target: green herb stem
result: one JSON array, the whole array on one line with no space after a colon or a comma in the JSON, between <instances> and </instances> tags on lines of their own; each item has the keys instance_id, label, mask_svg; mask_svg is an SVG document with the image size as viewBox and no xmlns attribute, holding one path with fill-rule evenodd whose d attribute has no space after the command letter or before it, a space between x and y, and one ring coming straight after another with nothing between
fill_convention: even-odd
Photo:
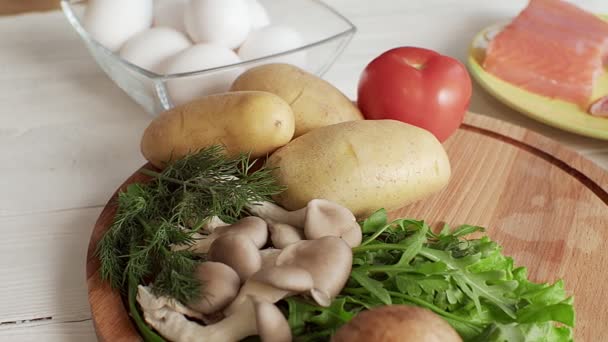
<instances>
[{"instance_id":1,"label":"green herb stem","mask_svg":"<svg viewBox=\"0 0 608 342\"><path fill-rule=\"evenodd\" d=\"M381 243L383 244L379 244L360 246L356 247L352 249L355 254L369 251L392 250L399 250L403 251L408 249L410 247L408 246L399 244Z\"/></svg>"}]
</instances>

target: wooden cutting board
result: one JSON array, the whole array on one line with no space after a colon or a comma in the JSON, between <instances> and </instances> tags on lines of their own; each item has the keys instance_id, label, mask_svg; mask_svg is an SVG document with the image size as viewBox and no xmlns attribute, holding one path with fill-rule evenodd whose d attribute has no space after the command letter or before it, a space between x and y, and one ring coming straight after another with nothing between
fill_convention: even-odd
<instances>
[{"instance_id":1,"label":"wooden cutting board","mask_svg":"<svg viewBox=\"0 0 608 342\"><path fill-rule=\"evenodd\" d=\"M506 254L514 257L517 265L527 266L532 279L541 282L551 282L564 277L568 292L574 295L577 318L575 336L577 341L602 341L606 336L605 323L608 319L608 310L605 306L608 301L608 273L604 268L608 263L608 253L603 246L608 239L608 173L589 161L555 142L525 129L484 116L469 114L462 128L444 144L451 159L453 177L448 187L439 194L393 213L392 217L407 217L424 219L432 223L447 222L454 225L465 223L487 227L490 237L504 246ZM111 223L115 208L111 200L97 221L88 249L87 272L90 304L97 333L101 341L135 341L139 339L119 294L100 281L98 272L99 264L93 254L100 237ZM146 179L137 172L122 185Z\"/></svg>"}]
</instances>

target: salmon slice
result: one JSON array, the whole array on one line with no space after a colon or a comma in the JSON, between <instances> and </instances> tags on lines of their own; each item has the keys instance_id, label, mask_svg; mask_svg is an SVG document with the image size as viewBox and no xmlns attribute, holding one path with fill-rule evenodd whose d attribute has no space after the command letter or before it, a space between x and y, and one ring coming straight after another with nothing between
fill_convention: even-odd
<instances>
[{"instance_id":1,"label":"salmon slice","mask_svg":"<svg viewBox=\"0 0 608 342\"><path fill-rule=\"evenodd\" d=\"M603 48L608 50L608 24L596 16L585 11L567 2L552 0L532 0L530 4L516 19L513 24L519 28L532 30L546 35L548 39L553 39L565 42L571 42L588 44Z\"/></svg>"},{"instance_id":2,"label":"salmon slice","mask_svg":"<svg viewBox=\"0 0 608 342\"><path fill-rule=\"evenodd\" d=\"M595 82L604 70L603 65L604 59L608 57L608 24L595 16L561 0L531 0L528 7L491 41L486 51L486 56L483 65L487 71L504 80L532 92L549 97L573 102L584 108L588 108Z\"/></svg>"}]
</instances>

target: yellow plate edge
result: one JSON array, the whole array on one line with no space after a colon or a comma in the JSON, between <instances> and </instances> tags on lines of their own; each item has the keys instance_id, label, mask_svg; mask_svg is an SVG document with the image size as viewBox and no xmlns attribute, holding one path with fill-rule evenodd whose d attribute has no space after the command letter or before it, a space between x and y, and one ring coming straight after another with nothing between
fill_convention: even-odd
<instances>
[{"instance_id":1,"label":"yellow plate edge","mask_svg":"<svg viewBox=\"0 0 608 342\"><path fill-rule=\"evenodd\" d=\"M475 51L475 43L481 39L495 25L481 30L474 38L469 47L467 63L472 76L485 90L504 104L517 111L531 118L551 126L567 131L585 136L604 140L608 140L608 119L595 117L583 111L575 104L560 100L553 99L527 91L502 80L486 72L476 58ZM608 71L601 77L602 89L608 85ZM544 107L548 110L536 110L535 106ZM608 20L608 15L601 15L602 18Z\"/></svg>"}]
</instances>

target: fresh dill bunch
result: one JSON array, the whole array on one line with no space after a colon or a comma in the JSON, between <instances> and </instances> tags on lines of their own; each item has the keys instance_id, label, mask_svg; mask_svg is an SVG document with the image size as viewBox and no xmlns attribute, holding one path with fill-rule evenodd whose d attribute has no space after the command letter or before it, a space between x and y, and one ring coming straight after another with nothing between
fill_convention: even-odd
<instances>
[{"instance_id":1,"label":"fresh dill bunch","mask_svg":"<svg viewBox=\"0 0 608 342\"><path fill-rule=\"evenodd\" d=\"M193 244L193 235L210 217L217 216L226 222L234 222L241 217L247 205L254 202L270 200L271 196L284 190L277 183L269 169L252 170L255 161L245 154L232 158L226 157L221 146L212 146L168 165L162 172L144 168L140 172L153 178L149 182L132 184L118 194L117 210L112 224L99 242L96 253L101 263L101 277L114 287L125 290L129 279L135 279L140 283L152 283L156 293L173 297L183 302L187 302L196 298L200 285L193 275L194 269L200 261L196 255L182 251L172 251L170 246L174 244Z\"/></svg>"}]
</instances>

